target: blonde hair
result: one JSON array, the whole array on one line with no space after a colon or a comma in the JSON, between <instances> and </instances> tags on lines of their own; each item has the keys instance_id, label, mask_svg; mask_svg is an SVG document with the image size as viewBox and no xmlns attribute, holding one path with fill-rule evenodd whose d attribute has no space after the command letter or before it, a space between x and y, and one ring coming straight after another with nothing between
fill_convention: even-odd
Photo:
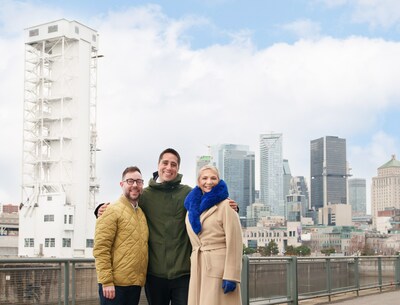
<instances>
[{"instance_id":1,"label":"blonde hair","mask_svg":"<svg viewBox=\"0 0 400 305\"><path fill-rule=\"evenodd\" d=\"M203 171L207 170L211 170L217 174L218 179L220 179L219 171L218 171L217 167L216 167L212 165L208 164L209 165L206 165L200 168L200 171L199 169L197 179L198 181Z\"/></svg>"}]
</instances>

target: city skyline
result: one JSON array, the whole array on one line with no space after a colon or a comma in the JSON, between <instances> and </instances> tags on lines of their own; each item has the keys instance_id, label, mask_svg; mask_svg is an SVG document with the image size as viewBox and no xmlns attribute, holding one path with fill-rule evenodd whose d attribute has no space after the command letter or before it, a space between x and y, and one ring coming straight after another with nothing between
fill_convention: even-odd
<instances>
[{"instance_id":1,"label":"city skyline","mask_svg":"<svg viewBox=\"0 0 400 305\"><path fill-rule=\"evenodd\" d=\"M175 147L182 155L181 171L184 183L195 185L195 156L207 154L207 146L225 143L244 144L256 153L256 187L259 183L258 139L260 134L276 131L283 134L283 158L289 160L292 175L309 177L309 140L328 135L347 139L347 156L354 177L366 178L368 191L377 168L389 160L392 154L400 155L400 127L397 121L400 114L400 62L399 53L400 3L392 1L343 1L321 0L255 1L250 5L245 1L186 1L182 3L171 1L84 1L18 1L0 0L0 118L3 124L0 133L3 148L0 152L0 201L4 203L19 203L21 199L22 122L24 54L24 28L64 18L85 24L99 33L99 48L101 57L98 64L98 140L97 171L100 187L97 202L116 200L120 193L119 183L121 170L129 165L139 165L146 181L157 168L158 155L166 147ZM370 209L370 193L366 194Z\"/></svg>"}]
</instances>

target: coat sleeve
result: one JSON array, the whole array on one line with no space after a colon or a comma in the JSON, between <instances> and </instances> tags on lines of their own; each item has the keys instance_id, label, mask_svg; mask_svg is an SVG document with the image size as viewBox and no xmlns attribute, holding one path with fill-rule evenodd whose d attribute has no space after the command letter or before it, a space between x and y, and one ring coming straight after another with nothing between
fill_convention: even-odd
<instances>
[{"instance_id":1,"label":"coat sleeve","mask_svg":"<svg viewBox=\"0 0 400 305\"><path fill-rule=\"evenodd\" d=\"M224 205L223 224L224 229L225 233L226 243L226 254L224 270L223 279L238 282L240 282L241 278L242 258L243 249L242 232L240 223L238 215L229 205L228 203Z\"/></svg>"},{"instance_id":2,"label":"coat sleeve","mask_svg":"<svg viewBox=\"0 0 400 305\"><path fill-rule=\"evenodd\" d=\"M95 258L95 264L98 278L98 282L106 286L110 286L114 285L113 277L113 273L111 252L114 242L117 231L118 223L118 216L114 208L109 207L100 218L96 220L95 236L93 254Z\"/></svg>"}]
</instances>

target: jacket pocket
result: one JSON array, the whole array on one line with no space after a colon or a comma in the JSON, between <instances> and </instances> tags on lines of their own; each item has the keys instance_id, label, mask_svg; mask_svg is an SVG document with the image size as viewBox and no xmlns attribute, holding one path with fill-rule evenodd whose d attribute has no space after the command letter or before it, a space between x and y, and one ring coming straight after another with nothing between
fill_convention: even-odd
<instances>
[{"instance_id":1,"label":"jacket pocket","mask_svg":"<svg viewBox=\"0 0 400 305\"><path fill-rule=\"evenodd\" d=\"M223 251L218 250L212 251L206 251L204 252L206 265L206 272L207 276L212 277L220 278L222 279L224 271L225 261L225 249L223 249Z\"/></svg>"}]
</instances>

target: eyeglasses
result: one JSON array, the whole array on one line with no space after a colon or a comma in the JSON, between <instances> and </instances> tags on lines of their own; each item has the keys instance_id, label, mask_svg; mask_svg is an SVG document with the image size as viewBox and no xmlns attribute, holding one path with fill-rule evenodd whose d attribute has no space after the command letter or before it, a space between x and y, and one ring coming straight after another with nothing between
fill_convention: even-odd
<instances>
[{"instance_id":1,"label":"eyeglasses","mask_svg":"<svg viewBox=\"0 0 400 305\"><path fill-rule=\"evenodd\" d=\"M122 181L125 182L129 185L134 185L135 182L137 185L138 186L142 186L144 181L143 179L134 179L130 178Z\"/></svg>"}]
</instances>

